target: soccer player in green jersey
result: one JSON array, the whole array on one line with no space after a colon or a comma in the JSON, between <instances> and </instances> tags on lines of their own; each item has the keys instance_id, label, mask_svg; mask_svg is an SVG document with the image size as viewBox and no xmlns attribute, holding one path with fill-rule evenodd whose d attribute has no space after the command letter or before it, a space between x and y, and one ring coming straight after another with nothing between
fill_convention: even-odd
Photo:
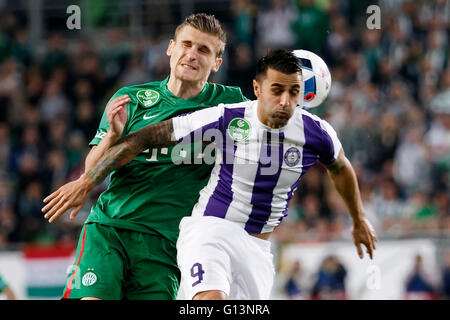
<instances>
[{"instance_id":1,"label":"soccer player in green jersey","mask_svg":"<svg viewBox=\"0 0 450 320\"><path fill-rule=\"evenodd\" d=\"M108 299L175 299L179 285L180 273L177 267L175 244L178 236L178 226L181 218L190 214L202 188L207 184L212 165L174 164L173 158L179 157L181 163L195 151L201 152L201 145L193 145L187 150L175 151L170 147L156 148L143 152L127 165L112 173L109 185L92 208L81 232L73 268L69 274L63 298ZM224 103L235 103L245 101L240 89L206 82L210 74L218 70L221 64L226 38L219 22L212 16L204 14L195 14L190 16L176 29L174 38L169 42L167 53L170 58L170 76L162 81L121 88L111 99L107 106L96 135L89 145L95 146L86 159L85 175L94 166L108 148L121 137L148 125L182 114ZM70 182L47 197L44 202L56 199L42 209L51 223L68 208L65 198L74 191ZM84 199L71 211L70 216L74 217L84 205Z\"/></svg>"}]
</instances>

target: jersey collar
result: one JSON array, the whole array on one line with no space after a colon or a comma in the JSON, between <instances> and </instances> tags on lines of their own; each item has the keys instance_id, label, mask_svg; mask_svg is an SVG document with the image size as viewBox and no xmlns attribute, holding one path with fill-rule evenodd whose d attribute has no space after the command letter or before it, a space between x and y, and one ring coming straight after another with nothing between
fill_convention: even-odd
<instances>
[{"instance_id":1,"label":"jersey collar","mask_svg":"<svg viewBox=\"0 0 450 320\"><path fill-rule=\"evenodd\" d=\"M161 82L160 87L160 91L166 96L172 99L184 101L188 101L196 103L199 103L204 102L205 98L210 90L211 84L208 82L205 83L205 85L202 90L197 96L187 99L183 99L174 95L167 87L168 79L169 81L169 76L168 76L162 81Z\"/></svg>"}]
</instances>

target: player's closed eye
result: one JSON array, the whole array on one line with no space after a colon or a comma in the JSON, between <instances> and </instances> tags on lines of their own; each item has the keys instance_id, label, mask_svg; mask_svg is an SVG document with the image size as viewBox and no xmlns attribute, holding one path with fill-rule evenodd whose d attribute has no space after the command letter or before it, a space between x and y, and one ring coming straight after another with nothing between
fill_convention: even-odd
<instances>
[{"instance_id":1,"label":"player's closed eye","mask_svg":"<svg viewBox=\"0 0 450 320\"><path fill-rule=\"evenodd\" d=\"M183 41L182 44L183 47L192 47L192 43L189 41Z\"/></svg>"},{"instance_id":2,"label":"player's closed eye","mask_svg":"<svg viewBox=\"0 0 450 320\"><path fill-rule=\"evenodd\" d=\"M208 54L210 51L207 47L200 47L199 52L200 50L203 54L204 53Z\"/></svg>"},{"instance_id":3,"label":"player's closed eye","mask_svg":"<svg viewBox=\"0 0 450 320\"><path fill-rule=\"evenodd\" d=\"M283 92L283 90L279 89L273 89L272 92L274 95L281 95Z\"/></svg>"}]
</instances>

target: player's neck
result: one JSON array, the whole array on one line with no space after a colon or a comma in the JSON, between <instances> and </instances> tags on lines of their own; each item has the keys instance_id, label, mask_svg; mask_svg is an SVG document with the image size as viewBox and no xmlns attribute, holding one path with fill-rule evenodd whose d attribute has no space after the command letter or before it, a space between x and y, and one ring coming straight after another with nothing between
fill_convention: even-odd
<instances>
[{"instance_id":1,"label":"player's neck","mask_svg":"<svg viewBox=\"0 0 450 320\"><path fill-rule=\"evenodd\" d=\"M167 89L174 95L180 98L184 99L188 99L196 96L201 93L207 81L201 81L191 82L180 80L171 75L167 83Z\"/></svg>"}]
</instances>

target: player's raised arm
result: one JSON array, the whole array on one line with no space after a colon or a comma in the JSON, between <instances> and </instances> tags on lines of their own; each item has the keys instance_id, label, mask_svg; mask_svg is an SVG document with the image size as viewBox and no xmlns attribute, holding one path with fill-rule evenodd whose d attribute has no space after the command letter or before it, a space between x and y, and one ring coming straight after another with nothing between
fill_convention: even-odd
<instances>
[{"instance_id":1,"label":"player's raised arm","mask_svg":"<svg viewBox=\"0 0 450 320\"><path fill-rule=\"evenodd\" d=\"M173 137L173 131L172 119L164 121L147 126L120 139L110 148L107 151L94 168L88 171L87 175L94 184L96 185L102 182L112 171L117 169L128 163L135 158L138 154L147 149L172 145L178 143Z\"/></svg>"},{"instance_id":2,"label":"player's raised arm","mask_svg":"<svg viewBox=\"0 0 450 320\"><path fill-rule=\"evenodd\" d=\"M123 132L125 124L127 120L127 110L126 106L130 99L128 95L120 95L110 100L105 109L104 118L105 119L107 132L101 139L98 145L94 145L88 154L85 160L85 173L92 169L108 149L119 139ZM64 185L54 192L43 201L46 202L50 199L57 198L65 199L64 198L66 194L77 194L78 190L74 189L77 185L74 180ZM86 197L80 197L76 204L72 206L72 210L70 216L73 219L83 207L87 199L87 195ZM46 205L42 210L44 212L49 209Z\"/></svg>"},{"instance_id":3,"label":"player's raised arm","mask_svg":"<svg viewBox=\"0 0 450 320\"><path fill-rule=\"evenodd\" d=\"M80 176L77 180L68 183L64 185L43 200L47 205L41 210L45 213L44 217L50 221L48 222L53 222L68 210L71 209L70 218L74 217L84 205L90 192L94 187L102 182L111 172L125 165L131 161L140 153L149 148L165 147L175 144L186 136L190 136L191 133L217 127L224 107L218 106L209 108L186 115L177 117L153 124L147 126L129 134L119 140L105 151L93 167ZM202 140L203 135L199 136Z\"/></svg>"},{"instance_id":4,"label":"player's raised arm","mask_svg":"<svg viewBox=\"0 0 450 320\"><path fill-rule=\"evenodd\" d=\"M76 180L68 183L63 186L43 200L47 205L41 210L45 213L44 217L52 223L68 210L71 209L77 209L85 203L90 192L95 186L99 184L113 171L128 163L132 160L141 152L150 147L158 147L176 144L176 140L172 138L173 134L173 130L172 119L164 121L147 126L120 139L104 153L95 166L86 173L84 173ZM74 212L72 211L70 217L74 218Z\"/></svg>"},{"instance_id":5,"label":"player's raised arm","mask_svg":"<svg viewBox=\"0 0 450 320\"><path fill-rule=\"evenodd\" d=\"M106 107L104 115L108 121L109 128L106 133L97 145L94 145L88 154L85 160L85 172L87 172L94 167L101 157L106 151L111 146L121 137L127 118L127 113L126 104L132 101L128 95L120 95L109 102Z\"/></svg>"},{"instance_id":6,"label":"player's raised arm","mask_svg":"<svg viewBox=\"0 0 450 320\"><path fill-rule=\"evenodd\" d=\"M326 166L329 175L334 183L337 190L342 197L348 208L353 221L353 228L352 232L355 246L356 246L359 257L363 259L363 252L361 248L361 244L364 244L371 259L372 259L375 248L375 243L377 240L376 234L370 223L366 218L361 199L356 175L350 162L345 156L344 151L341 149L337 158L332 164Z\"/></svg>"}]
</instances>

